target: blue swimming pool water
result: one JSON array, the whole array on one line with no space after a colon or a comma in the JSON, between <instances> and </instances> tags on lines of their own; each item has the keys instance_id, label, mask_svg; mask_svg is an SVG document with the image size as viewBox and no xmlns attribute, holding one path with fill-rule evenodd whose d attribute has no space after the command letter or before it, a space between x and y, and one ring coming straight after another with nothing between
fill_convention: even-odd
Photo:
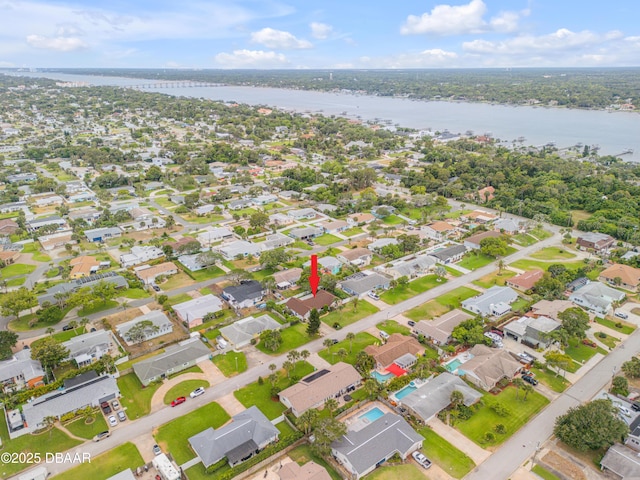
<instances>
[{"instance_id":1,"label":"blue swimming pool water","mask_svg":"<svg viewBox=\"0 0 640 480\"><path fill-rule=\"evenodd\" d=\"M459 368L462 363L459 359L458 360L457 358L452 361L446 364L445 363L445 367L449 372L453 372Z\"/></svg>"},{"instance_id":2,"label":"blue swimming pool water","mask_svg":"<svg viewBox=\"0 0 640 480\"><path fill-rule=\"evenodd\" d=\"M403 398L417 389L417 387L409 385L408 385L403 388L395 393L394 396L399 400Z\"/></svg>"},{"instance_id":3,"label":"blue swimming pool water","mask_svg":"<svg viewBox=\"0 0 640 480\"><path fill-rule=\"evenodd\" d=\"M371 422L373 422L383 416L384 416L384 413L380 408L376 407L363 414L358 417L360 419L366 419L370 421Z\"/></svg>"},{"instance_id":4,"label":"blue swimming pool water","mask_svg":"<svg viewBox=\"0 0 640 480\"><path fill-rule=\"evenodd\" d=\"M388 373L384 375L383 375L376 371L373 371L371 375L374 378L379 382L382 383L386 382L386 381L395 376L391 373Z\"/></svg>"}]
</instances>

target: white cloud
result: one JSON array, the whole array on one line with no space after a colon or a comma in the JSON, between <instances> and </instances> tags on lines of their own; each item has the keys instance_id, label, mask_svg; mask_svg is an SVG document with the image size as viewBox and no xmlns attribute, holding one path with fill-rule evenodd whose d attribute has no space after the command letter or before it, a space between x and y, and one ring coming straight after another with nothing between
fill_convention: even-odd
<instances>
[{"instance_id":1,"label":"white cloud","mask_svg":"<svg viewBox=\"0 0 640 480\"><path fill-rule=\"evenodd\" d=\"M231 53L222 52L215 56L216 63L223 68L235 69L244 68L279 68L287 66L289 63L285 55L271 51L251 50L243 49L241 50L235 50Z\"/></svg>"},{"instance_id":2,"label":"white cloud","mask_svg":"<svg viewBox=\"0 0 640 480\"><path fill-rule=\"evenodd\" d=\"M443 50L443 49L434 48L414 53L405 53L387 57L374 58L368 57L361 57L360 62L361 66L371 68L391 68L395 69L402 68L417 68L446 67L455 66L458 56L457 52Z\"/></svg>"},{"instance_id":3,"label":"white cloud","mask_svg":"<svg viewBox=\"0 0 640 480\"><path fill-rule=\"evenodd\" d=\"M416 34L451 35L490 32L514 32L518 27L519 18L529 15L529 9L518 12L510 11L500 13L487 22L484 18L487 12L487 7L483 0L471 0L468 4L460 5L451 5L445 4L437 5L428 13L424 13L420 16L409 15L405 23L401 28L401 33L405 35Z\"/></svg>"},{"instance_id":4,"label":"white cloud","mask_svg":"<svg viewBox=\"0 0 640 480\"><path fill-rule=\"evenodd\" d=\"M320 40L325 39L329 37L333 30L332 26L324 23L312 22L310 25L311 31L311 35L315 38Z\"/></svg>"},{"instance_id":5,"label":"white cloud","mask_svg":"<svg viewBox=\"0 0 640 480\"><path fill-rule=\"evenodd\" d=\"M289 32L267 28L263 28L262 30L251 33L251 42L262 44L268 48L279 49L306 49L314 47L309 41L299 39Z\"/></svg>"},{"instance_id":6,"label":"white cloud","mask_svg":"<svg viewBox=\"0 0 640 480\"><path fill-rule=\"evenodd\" d=\"M70 52L88 48L88 46L82 39L75 37L64 37L60 36L54 37L47 37L39 35L28 35L26 39L28 44L35 48L52 50L62 52Z\"/></svg>"}]
</instances>

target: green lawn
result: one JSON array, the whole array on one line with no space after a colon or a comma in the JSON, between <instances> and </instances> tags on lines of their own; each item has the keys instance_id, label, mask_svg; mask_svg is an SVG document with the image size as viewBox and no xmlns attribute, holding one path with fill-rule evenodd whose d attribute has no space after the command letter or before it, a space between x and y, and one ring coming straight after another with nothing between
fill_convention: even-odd
<instances>
[{"instance_id":1,"label":"green lawn","mask_svg":"<svg viewBox=\"0 0 640 480\"><path fill-rule=\"evenodd\" d=\"M206 388L210 385L208 381L204 380L199 380L187 380L179 383L171 388L165 395L163 401L165 405L168 405L175 399L182 396L188 397L190 392L191 392L197 388L202 387Z\"/></svg>"},{"instance_id":2,"label":"green lawn","mask_svg":"<svg viewBox=\"0 0 640 480\"><path fill-rule=\"evenodd\" d=\"M341 232L343 236L350 237L358 235L365 233L363 229L360 227L353 227Z\"/></svg>"},{"instance_id":3,"label":"green lawn","mask_svg":"<svg viewBox=\"0 0 640 480\"><path fill-rule=\"evenodd\" d=\"M395 215L389 215L382 220L383 224L394 226L403 224L404 220L401 218Z\"/></svg>"},{"instance_id":4,"label":"green lawn","mask_svg":"<svg viewBox=\"0 0 640 480\"><path fill-rule=\"evenodd\" d=\"M333 480L342 480L342 478L324 458L314 453L311 449L310 445L304 444L288 452L288 456L301 466L312 460L325 468Z\"/></svg>"},{"instance_id":5,"label":"green lawn","mask_svg":"<svg viewBox=\"0 0 640 480\"><path fill-rule=\"evenodd\" d=\"M326 246L327 246L338 242L342 240L338 237L334 235L330 234L324 234L320 236L313 239L313 242L317 244L317 245Z\"/></svg>"},{"instance_id":6,"label":"green lawn","mask_svg":"<svg viewBox=\"0 0 640 480\"><path fill-rule=\"evenodd\" d=\"M352 344L346 339L328 348L326 348L318 352L319 356L332 364L334 364L342 360L335 354L341 349L346 349L347 355L343 361L351 364L355 364L357 354L364 349L367 345L379 344L380 340L368 333L364 332L358 332L355 337Z\"/></svg>"},{"instance_id":7,"label":"green lawn","mask_svg":"<svg viewBox=\"0 0 640 480\"><path fill-rule=\"evenodd\" d=\"M84 463L65 472L55 476L56 479L65 480L84 480L94 478L108 478L120 472L129 468L133 470L144 465L144 461L137 448L133 443L127 442L96 457L92 457L90 462Z\"/></svg>"},{"instance_id":8,"label":"green lawn","mask_svg":"<svg viewBox=\"0 0 640 480\"><path fill-rule=\"evenodd\" d=\"M108 430L107 424L101 412L97 412L84 418L81 418L70 423L65 426L70 432L76 436L88 439L92 439L96 435L101 432ZM92 423L87 423L88 420Z\"/></svg>"},{"instance_id":9,"label":"green lawn","mask_svg":"<svg viewBox=\"0 0 640 480\"><path fill-rule=\"evenodd\" d=\"M0 420L0 435L3 445L2 453L39 453L43 460L48 452L55 453L64 451L74 447L82 443L71 438L57 428L53 428L46 432L38 435L27 434L12 440L10 440L4 414ZM7 478L32 465L21 463L9 463L2 462L0 465L0 477Z\"/></svg>"},{"instance_id":10,"label":"green lawn","mask_svg":"<svg viewBox=\"0 0 640 480\"><path fill-rule=\"evenodd\" d=\"M178 273L170 277L160 285L160 286L164 292L179 288L191 285L196 282L184 272L178 272Z\"/></svg>"},{"instance_id":11,"label":"green lawn","mask_svg":"<svg viewBox=\"0 0 640 480\"><path fill-rule=\"evenodd\" d=\"M384 331L389 334L398 333L405 335L410 335L411 331L409 327L402 325L397 322L393 320L386 320L375 325L378 329Z\"/></svg>"},{"instance_id":12,"label":"green lawn","mask_svg":"<svg viewBox=\"0 0 640 480\"><path fill-rule=\"evenodd\" d=\"M231 351L223 355L218 355L213 357L213 362L227 378L243 372L247 370L247 360L245 354L242 352Z\"/></svg>"},{"instance_id":13,"label":"green lawn","mask_svg":"<svg viewBox=\"0 0 640 480\"><path fill-rule=\"evenodd\" d=\"M533 253L529 256L534 259L547 261L566 260L571 259L577 256L573 253L569 252L561 247L548 247Z\"/></svg>"},{"instance_id":14,"label":"green lawn","mask_svg":"<svg viewBox=\"0 0 640 480\"><path fill-rule=\"evenodd\" d=\"M596 335L597 340L604 344L610 349L616 348L615 347L618 341L620 343L620 339L609 334L603 334L606 335L604 338L599 337L601 336Z\"/></svg>"},{"instance_id":15,"label":"green lawn","mask_svg":"<svg viewBox=\"0 0 640 480\"><path fill-rule=\"evenodd\" d=\"M195 457L195 453L191 449L188 442L188 438L210 427L217 429L226 423L230 418L227 412L216 402L212 402L206 405L163 425L154 432L154 436L163 450L170 452L178 464L178 466Z\"/></svg>"},{"instance_id":16,"label":"green lawn","mask_svg":"<svg viewBox=\"0 0 640 480\"><path fill-rule=\"evenodd\" d=\"M16 277L18 278L13 278L6 281L6 286L9 287L21 286L26 282L27 278L28 277Z\"/></svg>"},{"instance_id":17,"label":"green lawn","mask_svg":"<svg viewBox=\"0 0 640 480\"><path fill-rule=\"evenodd\" d=\"M187 373L203 373L202 369L197 365L193 365L193 366L177 372L172 373L166 378L171 379Z\"/></svg>"},{"instance_id":18,"label":"green lawn","mask_svg":"<svg viewBox=\"0 0 640 480\"><path fill-rule=\"evenodd\" d=\"M337 322L340 326L342 328L361 319L380 311L377 307L366 301L360 300L355 311L351 303L347 303L344 308L333 311L322 317L322 321L326 324L332 327Z\"/></svg>"},{"instance_id":19,"label":"green lawn","mask_svg":"<svg viewBox=\"0 0 640 480\"><path fill-rule=\"evenodd\" d=\"M482 399L483 405L480 405L470 419L461 421L456 424L456 428L473 441L482 447L486 446L485 433L490 432L495 435L495 440L489 445L498 445L502 443L526 423L538 412L549 403L548 399L535 391L529 394L526 400L522 400L523 392L519 393L520 399L516 400L516 388L508 387L497 395L485 394ZM502 417L497 415L489 406L498 401L508 408L510 412L507 416ZM503 434L495 433L494 428L497 424L503 424L507 432Z\"/></svg>"},{"instance_id":20,"label":"green lawn","mask_svg":"<svg viewBox=\"0 0 640 480\"><path fill-rule=\"evenodd\" d=\"M271 275L275 272L275 270L267 268L263 269L256 272L252 272L252 278L261 282L267 277Z\"/></svg>"},{"instance_id":21,"label":"green lawn","mask_svg":"<svg viewBox=\"0 0 640 480\"><path fill-rule=\"evenodd\" d=\"M535 374L535 378L556 392L561 393L565 390L570 386L570 382L564 378L560 375L556 375L556 373L547 368L538 368L534 367L530 370Z\"/></svg>"},{"instance_id":22,"label":"green lawn","mask_svg":"<svg viewBox=\"0 0 640 480\"><path fill-rule=\"evenodd\" d=\"M448 265L444 265L445 270L452 276L455 277L459 277L463 275L464 274L460 271Z\"/></svg>"},{"instance_id":23,"label":"green lawn","mask_svg":"<svg viewBox=\"0 0 640 480\"><path fill-rule=\"evenodd\" d=\"M225 274L223 270L216 265L200 270L193 272L189 270L183 266L182 267L192 278L199 282L216 278ZM165 284L163 290L171 290Z\"/></svg>"},{"instance_id":24,"label":"green lawn","mask_svg":"<svg viewBox=\"0 0 640 480\"><path fill-rule=\"evenodd\" d=\"M481 292L468 287L459 287L404 313L404 316L412 320L417 321L436 318L456 308L460 307L462 301L477 295Z\"/></svg>"},{"instance_id":25,"label":"green lawn","mask_svg":"<svg viewBox=\"0 0 640 480\"><path fill-rule=\"evenodd\" d=\"M579 339L570 339L569 342L569 346L565 349L565 353L572 357L574 361L581 365L593 357L596 353L600 353L606 356L607 352L605 350L599 347L595 348L582 344Z\"/></svg>"},{"instance_id":26,"label":"green lawn","mask_svg":"<svg viewBox=\"0 0 640 480\"><path fill-rule=\"evenodd\" d=\"M270 350L265 349L262 343L258 343L257 348L263 352L272 355L279 355L281 354L297 348L311 341L313 338L308 336L306 332L307 324L303 323L299 323L282 330L281 331L282 342L279 348L275 352Z\"/></svg>"},{"instance_id":27,"label":"green lawn","mask_svg":"<svg viewBox=\"0 0 640 480\"><path fill-rule=\"evenodd\" d=\"M456 264L461 267L465 268L469 270L474 270L485 266L496 260L495 258L481 253L474 254L476 253L471 252L466 254L461 261Z\"/></svg>"},{"instance_id":28,"label":"green lawn","mask_svg":"<svg viewBox=\"0 0 640 480\"><path fill-rule=\"evenodd\" d=\"M298 240L288 246L292 248L303 250L312 250L313 248L305 242Z\"/></svg>"},{"instance_id":29,"label":"green lawn","mask_svg":"<svg viewBox=\"0 0 640 480\"><path fill-rule=\"evenodd\" d=\"M516 273L510 270L503 269L501 273L497 270L490 274L483 277L478 280L471 282L474 284L486 289L490 288L495 285L504 286L507 280L512 277L516 275Z\"/></svg>"},{"instance_id":30,"label":"green lawn","mask_svg":"<svg viewBox=\"0 0 640 480\"><path fill-rule=\"evenodd\" d=\"M524 233L519 233L511 237L515 243L519 245L524 247L529 246L535 244L539 240L537 240L533 237L531 235Z\"/></svg>"},{"instance_id":31,"label":"green lawn","mask_svg":"<svg viewBox=\"0 0 640 480\"><path fill-rule=\"evenodd\" d=\"M549 267L555 263L562 263L567 269L574 270L578 268L582 267L586 264L583 261L579 260L574 261L550 262L528 259L524 259L518 260L509 265L518 269L527 271L533 269L538 269L546 271Z\"/></svg>"},{"instance_id":32,"label":"green lawn","mask_svg":"<svg viewBox=\"0 0 640 480\"><path fill-rule=\"evenodd\" d=\"M133 372L117 378L117 383L122 396L120 402L123 408L126 408L126 412L129 419L137 419L149 413L151 409L151 400L155 392L161 384L159 383L154 383L146 387L143 387L136 375Z\"/></svg>"},{"instance_id":33,"label":"green lawn","mask_svg":"<svg viewBox=\"0 0 640 480\"><path fill-rule=\"evenodd\" d=\"M192 300L193 298L189 295L186 293L182 293L168 298L167 304L171 306L188 301Z\"/></svg>"},{"instance_id":34,"label":"green lawn","mask_svg":"<svg viewBox=\"0 0 640 480\"><path fill-rule=\"evenodd\" d=\"M367 476L367 480L396 480L400 479L405 480L424 480L425 477L419 467L414 464L410 463L401 465L385 466L377 469Z\"/></svg>"},{"instance_id":35,"label":"green lawn","mask_svg":"<svg viewBox=\"0 0 640 480\"><path fill-rule=\"evenodd\" d=\"M453 477L458 479L463 477L475 467L474 461L461 451L436 433L430 427L425 427L417 431L426 439L423 442L422 451L429 459L437 464L448 474Z\"/></svg>"},{"instance_id":36,"label":"green lawn","mask_svg":"<svg viewBox=\"0 0 640 480\"><path fill-rule=\"evenodd\" d=\"M406 300L446 282L446 279L440 279L435 275L426 275L403 286L398 286L395 288L385 291L380 297L383 301L389 304L396 304Z\"/></svg>"},{"instance_id":37,"label":"green lawn","mask_svg":"<svg viewBox=\"0 0 640 480\"><path fill-rule=\"evenodd\" d=\"M120 296L130 299L137 299L148 298L150 295L147 291L141 288L129 288L120 293Z\"/></svg>"},{"instance_id":38,"label":"green lawn","mask_svg":"<svg viewBox=\"0 0 640 480\"><path fill-rule=\"evenodd\" d=\"M109 300L105 302L100 301L87 305L78 311L78 316L88 316L92 314L111 309L116 307L120 304L113 300Z\"/></svg>"},{"instance_id":39,"label":"green lawn","mask_svg":"<svg viewBox=\"0 0 640 480\"><path fill-rule=\"evenodd\" d=\"M83 333L83 329L79 327L77 330L72 330L62 331L55 333L51 335L54 339L61 343L70 340L70 339L79 335ZM32 341L31 346L32 347L39 345L43 341L45 337Z\"/></svg>"},{"instance_id":40,"label":"green lawn","mask_svg":"<svg viewBox=\"0 0 640 480\"><path fill-rule=\"evenodd\" d=\"M543 240L552 236L552 233L542 228L535 228L529 232L530 234L539 240Z\"/></svg>"},{"instance_id":41,"label":"green lawn","mask_svg":"<svg viewBox=\"0 0 640 480\"><path fill-rule=\"evenodd\" d=\"M0 270L2 277L6 279L7 278L19 275L24 275L32 273L36 268L36 266L27 264L14 263L5 267Z\"/></svg>"},{"instance_id":42,"label":"green lawn","mask_svg":"<svg viewBox=\"0 0 640 480\"><path fill-rule=\"evenodd\" d=\"M617 319L614 321L607 319L596 317L595 321L600 324L614 331L627 335L631 334L635 329L635 327L629 323L621 321L622 320ZM617 324L622 326L618 327L616 326Z\"/></svg>"},{"instance_id":43,"label":"green lawn","mask_svg":"<svg viewBox=\"0 0 640 480\"><path fill-rule=\"evenodd\" d=\"M184 220L191 223L202 224L212 224L224 220L224 216L220 215L211 214L204 216L200 216L188 214L179 214Z\"/></svg>"},{"instance_id":44,"label":"green lawn","mask_svg":"<svg viewBox=\"0 0 640 480\"><path fill-rule=\"evenodd\" d=\"M257 406L268 419L272 420L280 416L287 409L276 397L271 397L271 386L269 381L265 378L262 386L258 382L254 382L234 392L234 396L247 408L253 405ZM295 369L291 374L301 378L314 371L314 367L305 361L298 361L296 365ZM290 382L283 370L278 372L279 377L277 383L280 389L288 388Z\"/></svg>"},{"instance_id":45,"label":"green lawn","mask_svg":"<svg viewBox=\"0 0 640 480\"><path fill-rule=\"evenodd\" d=\"M552 473L547 470L540 465L536 463L531 470L531 471L540 477L544 480L561 480L559 477Z\"/></svg>"}]
</instances>

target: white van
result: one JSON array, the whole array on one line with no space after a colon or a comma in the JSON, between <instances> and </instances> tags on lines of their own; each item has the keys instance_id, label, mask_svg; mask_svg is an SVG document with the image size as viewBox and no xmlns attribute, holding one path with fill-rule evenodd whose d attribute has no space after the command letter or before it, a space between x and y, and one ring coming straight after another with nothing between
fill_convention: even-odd
<instances>
[{"instance_id":1,"label":"white van","mask_svg":"<svg viewBox=\"0 0 640 480\"><path fill-rule=\"evenodd\" d=\"M389 338L389 334L384 331L381 330L379 334L382 339L387 340Z\"/></svg>"}]
</instances>

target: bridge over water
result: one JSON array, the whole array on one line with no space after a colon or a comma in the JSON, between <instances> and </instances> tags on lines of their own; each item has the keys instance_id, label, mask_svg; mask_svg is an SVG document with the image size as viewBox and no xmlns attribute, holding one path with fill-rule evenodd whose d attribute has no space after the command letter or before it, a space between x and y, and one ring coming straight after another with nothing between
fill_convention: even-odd
<instances>
[{"instance_id":1,"label":"bridge over water","mask_svg":"<svg viewBox=\"0 0 640 480\"><path fill-rule=\"evenodd\" d=\"M160 82L146 83L134 85L129 85L122 88L130 88L142 90L149 89L183 88L202 87L216 87L223 86L223 84L217 83L204 82L190 81L164 81Z\"/></svg>"}]
</instances>

